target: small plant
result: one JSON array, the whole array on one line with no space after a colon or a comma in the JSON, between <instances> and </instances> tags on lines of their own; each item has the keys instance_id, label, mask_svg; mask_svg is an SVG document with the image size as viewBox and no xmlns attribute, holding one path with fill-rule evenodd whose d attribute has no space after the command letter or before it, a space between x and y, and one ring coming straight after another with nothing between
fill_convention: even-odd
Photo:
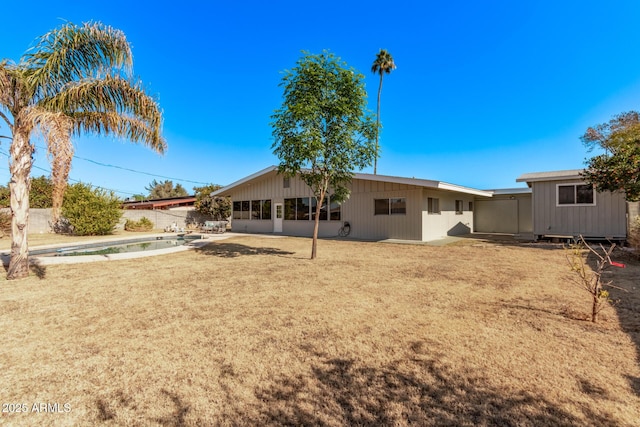
<instances>
[{"instance_id":1,"label":"small plant","mask_svg":"<svg viewBox=\"0 0 640 427\"><path fill-rule=\"evenodd\" d=\"M600 246L601 253L588 244L586 242L582 236L580 236L580 241L576 244L570 246L567 250L566 256L572 270L577 276L574 280L580 287L589 292L592 297L591 321L597 323L598 319L598 315L609 301L609 292L602 288L606 286L621 289L612 285L612 281L603 282L602 277L603 272L611 265L614 265L610 257L616 245L612 243L608 250L601 243ZM587 266L587 259L590 254L596 256L596 262L594 268Z\"/></svg>"},{"instance_id":2,"label":"small plant","mask_svg":"<svg viewBox=\"0 0 640 427\"><path fill-rule=\"evenodd\" d=\"M143 217L136 221L129 219L127 219L123 228L127 231L140 232L149 231L153 229L153 224L147 217Z\"/></svg>"}]
</instances>

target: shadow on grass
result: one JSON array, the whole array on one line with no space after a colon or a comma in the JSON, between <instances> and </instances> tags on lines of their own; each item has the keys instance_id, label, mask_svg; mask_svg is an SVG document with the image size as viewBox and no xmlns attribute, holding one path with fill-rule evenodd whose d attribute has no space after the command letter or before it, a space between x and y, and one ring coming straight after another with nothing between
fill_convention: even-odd
<instances>
[{"instance_id":1,"label":"shadow on grass","mask_svg":"<svg viewBox=\"0 0 640 427\"><path fill-rule=\"evenodd\" d=\"M212 243L200 248L196 248L197 252L202 254L226 258L233 258L242 256L259 255L285 256L294 254L294 252L284 251L276 248L260 247L255 247L234 243L219 242L221 243Z\"/></svg>"},{"instance_id":2,"label":"shadow on grass","mask_svg":"<svg viewBox=\"0 0 640 427\"><path fill-rule=\"evenodd\" d=\"M619 321L623 330L631 339L635 343L637 362L640 366L640 282L637 280L640 275L640 261L629 254L621 253L621 251L615 251L612 256L612 260L624 263L626 268L610 268L611 274L604 279L605 281L612 280L613 285L624 289L619 289L610 287L604 288L609 292L610 298L613 302L613 308L616 310ZM636 395L640 396L640 377L628 376L628 380L631 388Z\"/></svg>"},{"instance_id":3,"label":"shadow on grass","mask_svg":"<svg viewBox=\"0 0 640 427\"><path fill-rule=\"evenodd\" d=\"M30 272L40 279L46 279L46 267L42 265L35 259L31 257L29 267ZM9 257L4 257L3 255L2 260L3 267L5 272L8 272L9 262Z\"/></svg>"},{"instance_id":4,"label":"shadow on grass","mask_svg":"<svg viewBox=\"0 0 640 427\"><path fill-rule=\"evenodd\" d=\"M176 393L160 389L160 397L167 400L162 417L140 414L140 403L119 393L108 400L96 400L97 422L123 422L128 414L154 425L180 426L187 425L333 426L342 425L375 426L415 425L448 426L543 426L616 425L615 416L584 404L573 414L561 407L562 402L553 402L540 395L514 388L503 389L489 384L486 377L465 367L452 367L439 361L437 356L424 354L429 350L421 342L411 346L415 353L414 357L389 362L381 366L370 366L360 359L329 356L304 347L309 357L309 368L304 373L282 374L254 386L252 396L235 392L239 379L230 366L223 369L218 379L222 393L215 396L213 414L199 414L192 410L191 405ZM607 398L602 390L585 380L581 382L582 393Z\"/></svg>"},{"instance_id":5,"label":"shadow on grass","mask_svg":"<svg viewBox=\"0 0 640 427\"><path fill-rule=\"evenodd\" d=\"M551 425L582 425L587 420L594 425L611 425L611 416L595 412L586 406L581 408L584 418L575 415L564 410L556 403L523 390L502 390L489 385L482 376L452 368L429 358L417 358L393 362L381 367L369 366L355 359L325 357L311 367L312 376L306 377L296 376L279 378L270 385L256 390L255 395L261 404L259 425L372 425L501 425L505 426L526 425L536 426Z\"/></svg>"}]
</instances>

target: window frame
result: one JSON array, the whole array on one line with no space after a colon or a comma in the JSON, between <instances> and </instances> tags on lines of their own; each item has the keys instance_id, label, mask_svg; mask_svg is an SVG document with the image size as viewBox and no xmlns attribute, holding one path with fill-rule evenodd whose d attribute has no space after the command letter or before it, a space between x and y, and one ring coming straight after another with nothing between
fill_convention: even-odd
<instances>
[{"instance_id":1,"label":"window frame","mask_svg":"<svg viewBox=\"0 0 640 427\"><path fill-rule=\"evenodd\" d=\"M596 195L597 193L595 188L596 187L583 182L579 183L574 182L572 183L557 183L556 188L555 195L556 207L579 207L596 206ZM592 203L578 203L578 187L591 187L592 195ZM560 187L573 187L573 203L560 203Z\"/></svg>"},{"instance_id":2,"label":"window frame","mask_svg":"<svg viewBox=\"0 0 640 427\"><path fill-rule=\"evenodd\" d=\"M387 198L374 198L374 216L383 216L406 215L407 210L406 206L407 202L406 203L407 197L389 197ZM386 212L383 212L382 205L383 204L379 202L385 202L386 208ZM403 209L403 212L394 212L394 210L399 210L397 209ZM403 205L403 207L399 208L398 205Z\"/></svg>"}]
</instances>

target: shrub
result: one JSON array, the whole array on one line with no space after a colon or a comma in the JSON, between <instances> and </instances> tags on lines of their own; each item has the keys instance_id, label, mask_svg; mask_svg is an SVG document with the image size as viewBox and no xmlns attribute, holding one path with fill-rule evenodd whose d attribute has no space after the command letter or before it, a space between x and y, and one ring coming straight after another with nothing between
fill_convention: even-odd
<instances>
[{"instance_id":1,"label":"shrub","mask_svg":"<svg viewBox=\"0 0 640 427\"><path fill-rule=\"evenodd\" d=\"M10 212L4 211L0 211L0 237L2 237L6 235L11 235L11 229L12 217Z\"/></svg>"},{"instance_id":2,"label":"shrub","mask_svg":"<svg viewBox=\"0 0 640 427\"><path fill-rule=\"evenodd\" d=\"M143 217L136 221L129 219L127 219L125 223L124 229L128 231L140 232L145 231L149 231L153 229L153 224L147 217Z\"/></svg>"},{"instance_id":3,"label":"shrub","mask_svg":"<svg viewBox=\"0 0 640 427\"><path fill-rule=\"evenodd\" d=\"M114 193L99 189L92 189L91 186L82 183L78 183L68 187L65 193L61 212L62 216L67 220L72 232L77 235L100 235L111 234L115 228L122 214L120 207L121 201L116 197Z\"/></svg>"}]
</instances>

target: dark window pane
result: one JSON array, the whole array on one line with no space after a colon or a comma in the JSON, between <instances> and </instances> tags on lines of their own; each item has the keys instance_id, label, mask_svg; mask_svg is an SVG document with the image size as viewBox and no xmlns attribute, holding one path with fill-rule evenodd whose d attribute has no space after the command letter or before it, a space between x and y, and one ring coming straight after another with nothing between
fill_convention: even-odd
<instances>
[{"instance_id":1,"label":"dark window pane","mask_svg":"<svg viewBox=\"0 0 640 427\"><path fill-rule=\"evenodd\" d=\"M250 201L243 201L241 202L242 208L241 219L249 219Z\"/></svg>"},{"instance_id":2,"label":"dark window pane","mask_svg":"<svg viewBox=\"0 0 640 427\"><path fill-rule=\"evenodd\" d=\"M389 199L375 199L374 202L374 214L377 215L389 215Z\"/></svg>"},{"instance_id":3,"label":"dark window pane","mask_svg":"<svg viewBox=\"0 0 640 427\"><path fill-rule=\"evenodd\" d=\"M434 214L438 214L440 213L439 204L439 199L437 198L428 198L428 212Z\"/></svg>"},{"instance_id":4,"label":"dark window pane","mask_svg":"<svg viewBox=\"0 0 640 427\"><path fill-rule=\"evenodd\" d=\"M251 219L255 220L259 220L261 217L261 212L260 214L261 208L261 202L256 200L252 201L251 202Z\"/></svg>"},{"instance_id":5,"label":"dark window pane","mask_svg":"<svg viewBox=\"0 0 640 427\"><path fill-rule=\"evenodd\" d=\"M272 215L271 210L271 200L263 200L262 203L262 212L261 219L266 220L270 220Z\"/></svg>"},{"instance_id":6,"label":"dark window pane","mask_svg":"<svg viewBox=\"0 0 640 427\"><path fill-rule=\"evenodd\" d=\"M558 204L575 204L575 185L566 185L564 186L558 186Z\"/></svg>"},{"instance_id":7,"label":"dark window pane","mask_svg":"<svg viewBox=\"0 0 640 427\"><path fill-rule=\"evenodd\" d=\"M390 199L391 214L406 214L406 199L404 198L397 198L393 199Z\"/></svg>"},{"instance_id":8,"label":"dark window pane","mask_svg":"<svg viewBox=\"0 0 640 427\"><path fill-rule=\"evenodd\" d=\"M333 221L340 221L341 219L341 206L339 203L331 201L330 206L330 220Z\"/></svg>"},{"instance_id":9,"label":"dark window pane","mask_svg":"<svg viewBox=\"0 0 640 427\"><path fill-rule=\"evenodd\" d=\"M284 219L287 220L295 220L296 218L296 201L295 197L290 199L285 199L284 204Z\"/></svg>"},{"instance_id":10,"label":"dark window pane","mask_svg":"<svg viewBox=\"0 0 640 427\"><path fill-rule=\"evenodd\" d=\"M588 185L579 185L576 187L577 199L577 204L594 204L594 191L592 186Z\"/></svg>"},{"instance_id":11,"label":"dark window pane","mask_svg":"<svg viewBox=\"0 0 640 427\"><path fill-rule=\"evenodd\" d=\"M320 220L327 220L327 198L325 195L325 197L322 204L320 214ZM311 198L311 210L312 220L315 220L316 215L317 201L315 197Z\"/></svg>"},{"instance_id":12,"label":"dark window pane","mask_svg":"<svg viewBox=\"0 0 640 427\"><path fill-rule=\"evenodd\" d=\"M455 208L456 214L462 214L463 212L463 201L461 200L455 200Z\"/></svg>"},{"instance_id":13,"label":"dark window pane","mask_svg":"<svg viewBox=\"0 0 640 427\"><path fill-rule=\"evenodd\" d=\"M310 208L309 210L310 206L309 198L307 197L305 198L297 198L297 212L296 219L301 220L309 220L310 218L310 213L309 215Z\"/></svg>"},{"instance_id":14,"label":"dark window pane","mask_svg":"<svg viewBox=\"0 0 640 427\"><path fill-rule=\"evenodd\" d=\"M233 214L232 218L235 219L241 219L241 202L239 201L234 201L233 204Z\"/></svg>"}]
</instances>

